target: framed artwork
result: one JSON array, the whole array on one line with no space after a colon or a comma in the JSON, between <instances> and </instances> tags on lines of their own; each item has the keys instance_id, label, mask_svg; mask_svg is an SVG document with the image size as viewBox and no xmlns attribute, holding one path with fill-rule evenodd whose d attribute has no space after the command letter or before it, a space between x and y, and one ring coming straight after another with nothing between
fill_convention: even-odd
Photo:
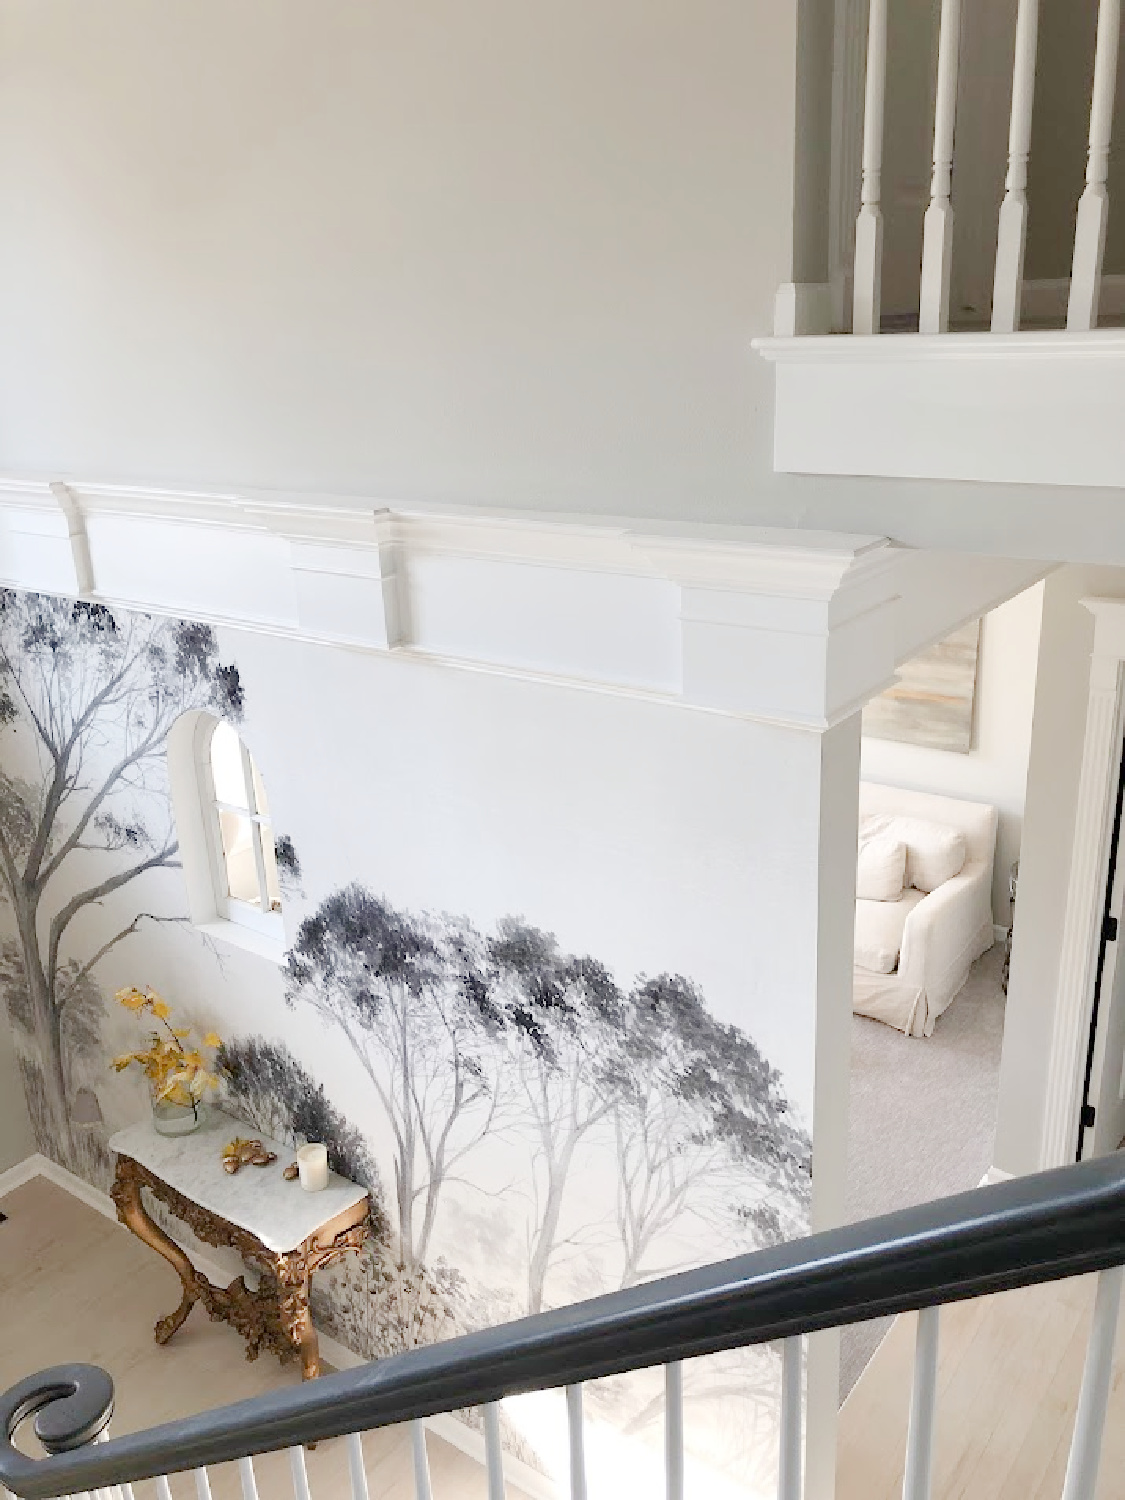
<instances>
[{"instance_id":1,"label":"framed artwork","mask_svg":"<svg viewBox=\"0 0 1125 1500\"><path fill-rule=\"evenodd\" d=\"M896 683L872 700L863 710L862 733L871 737L904 742L965 755L970 751L979 655L980 625L979 617L900 666Z\"/></svg>"}]
</instances>

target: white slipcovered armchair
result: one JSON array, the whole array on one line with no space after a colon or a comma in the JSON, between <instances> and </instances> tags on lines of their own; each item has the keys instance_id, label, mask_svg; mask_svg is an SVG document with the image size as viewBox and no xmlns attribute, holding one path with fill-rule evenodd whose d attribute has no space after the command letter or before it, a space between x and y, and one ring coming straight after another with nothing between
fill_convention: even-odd
<instances>
[{"instance_id":1,"label":"white slipcovered armchair","mask_svg":"<svg viewBox=\"0 0 1125 1500\"><path fill-rule=\"evenodd\" d=\"M860 823L877 816L918 819L958 830L965 839L966 857L961 871L928 893L907 889L899 902L857 900L853 1010L886 1023L912 1036L931 1036L935 1021L964 986L971 966L994 942L991 896L997 817L995 807L863 782L860 786ZM897 949L897 962L889 972L877 972L888 965L878 961Z\"/></svg>"}]
</instances>

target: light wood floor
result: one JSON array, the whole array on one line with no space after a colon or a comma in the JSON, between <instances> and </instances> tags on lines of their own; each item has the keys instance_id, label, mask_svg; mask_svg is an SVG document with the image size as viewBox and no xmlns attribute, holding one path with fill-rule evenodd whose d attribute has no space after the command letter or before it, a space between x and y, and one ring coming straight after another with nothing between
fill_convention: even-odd
<instances>
[{"instance_id":1,"label":"light wood floor","mask_svg":"<svg viewBox=\"0 0 1125 1500\"><path fill-rule=\"evenodd\" d=\"M941 1317L938 1409L933 1500L1056 1500L1061 1495L1093 1303L1095 1279L1083 1278L962 1303L943 1310ZM897 1500L901 1494L912 1375L916 1317L899 1317L841 1409L837 1500ZM1125 1341L1120 1328L1097 1500L1122 1500L1125 1495Z\"/></svg>"},{"instance_id":2,"label":"light wood floor","mask_svg":"<svg viewBox=\"0 0 1125 1500\"><path fill-rule=\"evenodd\" d=\"M36 1179L0 1200L7 1222L0 1224L0 1391L31 1372L59 1363L78 1361L100 1365L112 1374L118 1392L112 1431L118 1435L300 1382L298 1373L267 1354L247 1363L239 1336L225 1324L215 1324L197 1307L168 1346L159 1347L152 1338L153 1323L177 1304L180 1284L169 1266L122 1228L44 1179ZM370 1493L374 1500L414 1500L408 1431L396 1428L363 1436ZM426 1439L435 1500L486 1500L487 1486L482 1466L431 1432ZM345 1442L323 1442L306 1455L313 1500L335 1500L349 1494ZM292 1490L287 1456L281 1453L254 1460L262 1500L289 1500ZM242 1500L236 1465L210 1470L215 1500ZM194 1485L187 1475L172 1480L174 1500L194 1500ZM154 1500L153 1486L136 1486L138 1500ZM509 1485L508 1496L527 1500Z\"/></svg>"}]
</instances>

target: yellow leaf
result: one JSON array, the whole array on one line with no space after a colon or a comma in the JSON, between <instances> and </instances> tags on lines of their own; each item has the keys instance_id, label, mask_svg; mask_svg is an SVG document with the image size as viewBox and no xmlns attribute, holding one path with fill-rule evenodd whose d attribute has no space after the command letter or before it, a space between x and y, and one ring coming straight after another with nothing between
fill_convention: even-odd
<instances>
[{"instance_id":1,"label":"yellow leaf","mask_svg":"<svg viewBox=\"0 0 1125 1500\"><path fill-rule=\"evenodd\" d=\"M173 1027L172 1030L174 1036L180 1040L186 1039L190 1034L190 1028L177 1028Z\"/></svg>"},{"instance_id":2,"label":"yellow leaf","mask_svg":"<svg viewBox=\"0 0 1125 1500\"><path fill-rule=\"evenodd\" d=\"M119 1055L112 1060L112 1065L115 1070L119 1072L126 1068L133 1062L140 1059L136 1058L133 1053Z\"/></svg>"},{"instance_id":3,"label":"yellow leaf","mask_svg":"<svg viewBox=\"0 0 1125 1500\"><path fill-rule=\"evenodd\" d=\"M166 1020L170 1015L170 1009L166 1003L158 998L151 1001L151 1009L153 1014L159 1019Z\"/></svg>"},{"instance_id":4,"label":"yellow leaf","mask_svg":"<svg viewBox=\"0 0 1125 1500\"><path fill-rule=\"evenodd\" d=\"M206 1033L202 1041L203 1045L210 1048L216 1048L222 1045L222 1038L213 1030Z\"/></svg>"},{"instance_id":5,"label":"yellow leaf","mask_svg":"<svg viewBox=\"0 0 1125 1500\"><path fill-rule=\"evenodd\" d=\"M137 1011L143 1008L147 1003L146 997L140 992L134 988L128 988L117 992L116 998L126 1008L132 1011Z\"/></svg>"}]
</instances>

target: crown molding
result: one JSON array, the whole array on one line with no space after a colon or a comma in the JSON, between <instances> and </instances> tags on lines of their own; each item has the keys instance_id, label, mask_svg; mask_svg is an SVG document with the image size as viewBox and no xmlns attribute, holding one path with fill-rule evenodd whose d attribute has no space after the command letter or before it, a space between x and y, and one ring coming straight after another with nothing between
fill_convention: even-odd
<instances>
[{"instance_id":1,"label":"crown molding","mask_svg":"<svg viewBox=\"0 0 1125 1500\"><path fill-rule=\"evenodd\" d=\"M328 496L183 489L0 475L0 580L13 587L72 595L337 647L398 654L403 660L522 677L821 732L892 679L896 572L903 553L883 538L768 528L665 523L349 500Z\"/></svg>"}]
</instances>

